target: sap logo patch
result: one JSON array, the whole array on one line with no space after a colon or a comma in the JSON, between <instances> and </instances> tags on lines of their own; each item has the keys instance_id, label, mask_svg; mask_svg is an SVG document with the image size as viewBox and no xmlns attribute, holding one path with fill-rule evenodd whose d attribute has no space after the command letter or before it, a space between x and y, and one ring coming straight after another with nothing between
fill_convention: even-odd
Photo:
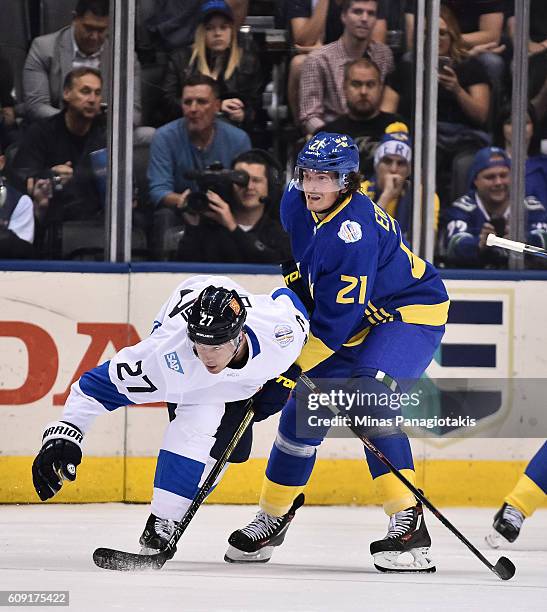
<instances>
[{"instance_id":1,"label":"sap logo patch","mask_svg":"<svg viewBox=\"0 0 547 612\"><path fill-rule=\"evenodd\" d=\"M341 225L338 233L338 237L346 243L351 243L359 241L362 237L362 231L361 226L358 222L346 220Z\"/></svg>"},{"instance_id":2,"label":"sap logo patch","mask_svg":"<svg viewBox=\"0 0 547 612\"><path fill-rule=\"evenodd\" d=\"M176 352L172 352L164 355L165 360L169 369L171 369L177 373L184 374L184 372L178 356Z\"/></svg>"},{"instance_id":3,"label":"sap logo patch","mask_svg":"<svg viewBox=\"0 0 547 612\"><path fill-rule=\"evenodd\" d=\"M291 344L294 340L294 334L293 330L290 326L286 325L277 325L274 330L274 334L276 342L283 348Z\"/></svg>"}]
</instances>

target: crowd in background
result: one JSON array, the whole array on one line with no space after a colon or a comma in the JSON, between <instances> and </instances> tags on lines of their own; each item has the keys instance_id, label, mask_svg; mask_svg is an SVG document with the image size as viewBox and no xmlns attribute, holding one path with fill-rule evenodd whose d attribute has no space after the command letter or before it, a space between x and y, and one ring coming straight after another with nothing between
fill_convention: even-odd
<instances>
[{"instance_id":1,"label":"crowd in background","mask_svg":"<svg viewBox=\"0 0 547 612\"><path fill-rule=\"evenodd\" d=\"M279 200L296 151L318 131L347 133L357 142L361 156L362 191L399 221L403 234L410 240L412 213L412 133L415 91L414 40L415 0L157 0L137 0L135 71L130 83L134 90L133 259L244 263L278 263L290 257L290 248L278 214ZM0 29L0 258L103 259L107 161L111 10L109 0L20 0L11 3L14 15ZM437 184L434 207L438 266L501 268L508 265L504 254L485 247L487 233L509 236L511 218L510 176L512 148L511 89L515 25L514 0L442 0L439 26ZM547 248L547 2L531 0L525 201L527 242ZM267 37L274 28L276 44Z\"/></svg>"}]
</instances>

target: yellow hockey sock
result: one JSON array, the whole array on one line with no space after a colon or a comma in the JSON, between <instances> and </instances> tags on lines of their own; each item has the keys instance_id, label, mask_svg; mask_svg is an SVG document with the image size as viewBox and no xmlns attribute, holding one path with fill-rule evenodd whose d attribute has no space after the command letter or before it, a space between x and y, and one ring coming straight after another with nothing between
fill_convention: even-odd
<instances>
[{"instance_id":1,"label":"yellow hockey sock","mask_svg":"<svg viewBox=\"0 0 547 612\"><path fill-rule=\"evenodd\" d=\"M391 472L380 476L374 480L377 492L383 501L383 507L386 514L391 515L405 509L416 505L416 500L414 496L407 487L396 478ZM401 469L400 472L415 486L415 474L414 470L408 469Z\"/></svg>"},{"instance_id":2,"label":"yellow hockey sock","mask_svg":"<svg viewBox=\"0 0 547 612\"><path fill-rule=\"evenodd\" d=\"M545 494L539 486L525 474L523 474L512 491L508 494L504 500L507 503L515 507L523 513L525 517L529 518L538 507L545 500Z\"/></svg>"},{"instance_id":3,"label":"yellow hockey sock","mask_svg":"<svg viewBox=\"0 0 547 612\"><path fill-rule=\"evenodd\" d=\"M297 495L303 491L306 485L296 486L281 485L271 481L265 476L263 482L262 489L259 502L260 508L270 515L279 517L287 513Z\"/></svg>"}]
</instances>

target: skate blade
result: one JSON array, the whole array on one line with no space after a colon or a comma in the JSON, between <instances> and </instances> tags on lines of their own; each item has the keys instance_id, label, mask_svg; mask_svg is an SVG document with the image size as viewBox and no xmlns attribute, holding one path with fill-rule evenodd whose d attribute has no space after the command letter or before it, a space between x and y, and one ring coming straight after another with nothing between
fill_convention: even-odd
<instances>
[{"instance_id":1,"label":"skate blade","mask_svg":"<svg viewBox=\"0 0 547 612\"><path fill-rule=\"evenodd\" d=\"M265 563L269 561L273 553L274 546L266 546L255 552L244 552L230 545L229 546L224 556L224 560L229 563Z\"/></svg>"},{"instance_id":2,"label":"skate blade","mask_svg":"<svg viewBox=\"0 0 547 612\"><path fill-rule=\"evenodd\" d=\"M400 557L406 553L397 551L384 551L373 554L375 568L384 573L431 573L436 572L436 567L433 563L429 555L429 547L415 548L406 552L412 555L413 560L407 563L400 560Z\"/></svg>"}]
</instances>

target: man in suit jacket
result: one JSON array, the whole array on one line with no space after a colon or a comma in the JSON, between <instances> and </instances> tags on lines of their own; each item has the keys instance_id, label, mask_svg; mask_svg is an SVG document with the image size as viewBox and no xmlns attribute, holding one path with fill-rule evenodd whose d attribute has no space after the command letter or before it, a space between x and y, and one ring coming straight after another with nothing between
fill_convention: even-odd
<instances>
[{"instance_id":1,"label":"man in suit jacket","mask_svg":"<svg viewBox=\"0 0 547 612\"><path fill-rule=\"evenodd\" d=\"M100 70L103 77L103 100L108 101L109 95L109 57L110 53L108 41L109 13L109 0L78 0L75 10L72 24L55 32L34 39L24 65L23 76L24 99L27 116L31 119L47 118L56 114L62 109L63 97L63 87L66 75L76 67L85 66ZM135 57L134 92L134 125L141 125L140 65Z\"/></svg>"}]
</instances>

